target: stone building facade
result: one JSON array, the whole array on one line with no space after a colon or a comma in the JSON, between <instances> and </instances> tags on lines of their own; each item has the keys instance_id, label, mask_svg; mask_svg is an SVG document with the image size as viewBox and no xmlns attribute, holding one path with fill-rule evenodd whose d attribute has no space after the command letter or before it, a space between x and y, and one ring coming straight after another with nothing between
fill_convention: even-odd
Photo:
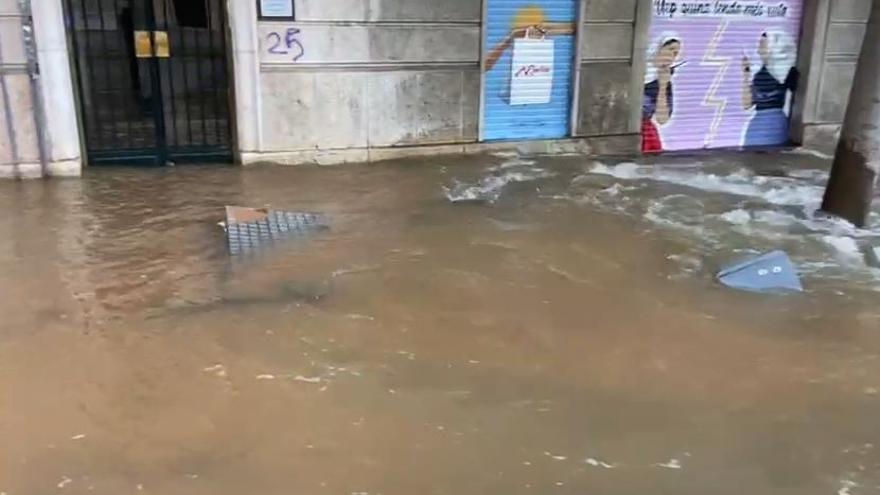
<instances>
[{"instance_id":1,"label":"stone building facade","mask_svg":"<svg viewBox=\"0 0 880 495\"><path fill-rule=\"evenodd\" d=\"M722 57L688 40L705 24L718 38L750 27L743 11L728 19L717 18L718 11L685 11L697 3L648 0L301 0L291 0L291 15L277 18L261 11L261 0L216 0L195 11L176 0L0 0L0 177L77 176L84 166L98 162L94 147L95 125L109 125L106 117L90 118L98 79L79 58L102 56L102 50L83 50L83 40L136 38L133 43L110 42L118 57L134 56L145 31L151 52L133 59L124 85L141 91L130 103L139 120L132 127L132 114L111 112L112 138L130 129L163 134L138 148L139 157L152 156L150 146L166 146L160 161L215 160L221 155L238 163L338 163L385 159L416 154L461 153L507 148L538 152L563 150L597 154L631 154L645 150L646 118L656 123L657 91L650 89L664 30L671 3L683 24L672 24L679 38L674 58L675 107L666 110L684 126L692 85L704 79L711 87L740 78L740 58L751 59L757 73L760 43L753 33L776 33L775 19L766 20L767 29L754 27L747 35L755 39ZM765 16L782 16L787 8L797 49L791 60L800 77L786 104L793 144L832 150L843 116L870 6L871 0L781 0L777 2L720 2L771 5ZM229 136L222 153L207 153L197 146L172 146L194 125L186 120L198 119L203 131L223 137L220 127L228 124ZM724 125L722 110L731 111L732 102L717 103L714 92L691 103L716 112L713 126ZM138 12L147 7L158 13L145 30L126 23L139 22L137 15L127 18L112 6L126 5ZM201 110L191 110L185 97L210 87L213 93L194 97ZM210 86L212 77L228 76L228 86ZM113 146L101 153L101 161L113 161ZM118 63L110 63L105 76L112 82ZM163 59L156 46L170 45L170 56ZM560 125L542 131L540 127L555 118ZM164 42L148 33L168 30ZM658 138L669 133L660 120ZM173 95L156 104L159 94ZM190 79L182 86L173 79Z\"/></svg>"}]
</instances>

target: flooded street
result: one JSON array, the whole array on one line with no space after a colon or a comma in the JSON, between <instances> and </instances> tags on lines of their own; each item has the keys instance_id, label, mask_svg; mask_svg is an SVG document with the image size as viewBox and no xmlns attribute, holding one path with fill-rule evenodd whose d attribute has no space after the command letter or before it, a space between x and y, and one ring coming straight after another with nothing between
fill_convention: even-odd
<instances>
[{"instance_id":1,"label":"flooded street","mask_svg":"<svg viewBox=\"0 0 880 495\"><path fill-rule=\"evenodd\" d=\"M712 155L615 161L582 157L446 157L343 167L204 167L91 169L81 181L0 182L0 494L385 494L736 494L859 495L880 492L880 268L869 267L872 247L880 246L880 229L861 231L815 216L830 162L804 153ZM331 227L242 257L230 257L221 227L224 204L325 213ZM794 295L753 295L722 288L713 275L726 262L769 249L786 249L801 271L806 292Z\"/></svg>"}]
</instances>

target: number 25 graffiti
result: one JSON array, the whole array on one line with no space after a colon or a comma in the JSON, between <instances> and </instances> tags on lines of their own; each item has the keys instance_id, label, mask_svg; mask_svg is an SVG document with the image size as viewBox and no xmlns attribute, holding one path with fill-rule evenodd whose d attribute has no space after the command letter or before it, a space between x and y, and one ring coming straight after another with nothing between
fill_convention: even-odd
<instances>
[{"instance_id":1,"label":"number 25 graffiti","mask_svg":"<svg viewBox=\"0 0 880 495\"><path fill-rule=\"evenodd\" d=\"M288 55L293 54L293 61L296 62L305 55L305 49L298 37L301 33L301 30L297 28L288 28L283 36L277 32L270 32L266 38L269 44L268 52L273 54Z\"/></svg>"}]
</instances>

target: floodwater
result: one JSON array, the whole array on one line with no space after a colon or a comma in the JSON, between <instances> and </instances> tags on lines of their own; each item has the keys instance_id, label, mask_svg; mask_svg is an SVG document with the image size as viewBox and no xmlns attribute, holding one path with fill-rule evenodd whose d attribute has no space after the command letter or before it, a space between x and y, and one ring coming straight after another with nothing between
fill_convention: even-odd
<instances>
[{"instance_id":1,"label":"floodwater","mask_svg":"<svg viewBox=\"0 0 880 495\"><path fill-rule=\"evenodd\" d=\"M527 494L880 494L880 277L864 255L880 244L880 231L860 231L814 216L829 162L810 154L778 153L598 161L583 157L445 157L362 166L279 168L194 167L90 170L84 179L0 184L0 494L48 494ZM324 213L332 227L245 256L230 257L219 222L228 203ZM775 247L788 250L803 275L806 292L792 295L752 295L720 287L712 275L724 263Z\"/></svg>"}]
</instances>

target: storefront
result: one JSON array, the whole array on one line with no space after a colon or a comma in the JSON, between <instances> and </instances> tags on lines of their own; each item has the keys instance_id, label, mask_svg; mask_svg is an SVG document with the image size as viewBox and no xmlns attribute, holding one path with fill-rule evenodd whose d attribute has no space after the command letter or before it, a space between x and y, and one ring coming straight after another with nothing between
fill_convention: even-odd
<instances>
[{"instance_id":1,"label":"storefront","mask_svg":"<svg viewBox=\"0 0 880 495\"><path fill-rule=\"evenodd\" d=\"M83 162L169 162L234 159L238 162L331 163L371 161L418 154L469 153L502 148L608 154L784 145L791 141L832 149L843 117L871 2L867 0L727 0L708 2L657 0L380 0L365 2L333 0L207 0L196 6L177 0L51 0L0 5L4 43L0 66L0 176L78 175Z\"/></svg>"},{"instance_id":2,"label":"storefront","mask_svg":"<svg viewBox=\"0 0 880 495\"><path fill-rule=\"evenodd\" d=\"M570 134L573 73L578 28L576 23L578 3L574 0L485 0L483 35L483 69L481 140L528 139L550 139L566 137Z\"/></svg>"},{"instance_id":3,"label":"storefront","mask_svg":"<svg viewBox=\"0 0 880 495\"><path fill-rule=\"evenodd\" d=\"M657 0L653 2L647 52L641 126L643 153L654 153L663 151L747 147L777 146L789 143L789 126L793 99L798 89L799 75L796 66L803 0L771 2L680 2Z\"/></svg>"}]
</instances>

